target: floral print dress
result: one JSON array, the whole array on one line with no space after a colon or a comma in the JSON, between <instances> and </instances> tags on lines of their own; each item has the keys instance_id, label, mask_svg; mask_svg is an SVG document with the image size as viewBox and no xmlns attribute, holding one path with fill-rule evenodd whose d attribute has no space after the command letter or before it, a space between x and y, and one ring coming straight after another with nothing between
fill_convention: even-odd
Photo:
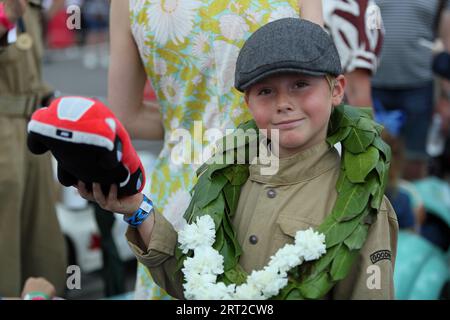
<instances>
[{"instance_id":1,"label":"floral print dress","mask_svg":"<svg viewBox=\"0 0 450 320\"><path fill-rule=\"evenodd\" d=\"M214 0L129 0L132 32L148 77L156 93L162 115L165 132L164 145L146 186L145 192L151 197L159 211L178 229L182 227L184 222L182 218L190 200L190 191L196 181L195 171L210 155L215 141L224 135L227 129L232 129L242 122L251 118L245 106L243 95L233 88L235 63L241 47L246 39L257 29L268 22L282 18L299 16L297 0L242 0L236 1ZM135 299L169 299L168 295L153 282L147 269L140 264L138 268Z\"/></svg>"}]
</instances>

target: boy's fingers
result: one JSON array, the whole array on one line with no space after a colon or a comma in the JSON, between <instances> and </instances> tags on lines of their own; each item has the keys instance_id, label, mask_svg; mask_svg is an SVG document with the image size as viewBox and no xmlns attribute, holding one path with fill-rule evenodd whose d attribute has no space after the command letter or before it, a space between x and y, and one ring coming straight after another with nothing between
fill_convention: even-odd
<instances>
[{"instance_id":1,"label":"boy's fingers","mask_svg":"<svg viewBox=\"0 0 450 320\"><path fill-rule=\"evenodd\" d=\"M78 181L77 185L76 186L81 197L82 197L87 200L91 201L95 201L95 200L92 193L87 191L86 185L81 181Z\"/></svg>"},{"instance_id":2,"label":"boy's fingers","mask_svg":"<svg viewBox=\"0 0 450 320\"><path fill-rule=\"evenodd\" d=\"M107 205L107 202L105 197L101 189L101 187L99 183L93 183L93 193L95 201L103 208Z\"/></svg>"},{"instance_id":3,"label":"boy's fingers","mask_svg":"<svg viewBox=\"0 0 450 320\"><path fill-rule=\"evenodd\" d=\"M116 184L112 184L109 191L108 198L108 202L110 203L115 202L117 201L117 197L118 189Z\"/></svg>"}]
</instances>

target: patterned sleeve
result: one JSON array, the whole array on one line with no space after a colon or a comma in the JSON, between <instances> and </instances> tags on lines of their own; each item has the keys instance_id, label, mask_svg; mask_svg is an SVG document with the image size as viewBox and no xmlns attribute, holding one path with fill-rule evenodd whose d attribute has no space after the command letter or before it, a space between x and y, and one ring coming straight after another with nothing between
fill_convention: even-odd
<instances>
[{"instance_id":1,"label":"patterned sleeve","mask_svg":"<svg viewBox=\"0 0 450 320\"><path fill-rule=\"evenodd\" d=\"M380 57L384 34L384 29L379 8L373 0L328 0L323 2L323 9L324 13L325 27L332 36L340 56L343 69L345 73L351 72L358 68L369 70L372 74L376 71Z\"/></svg>"}]
</instances>

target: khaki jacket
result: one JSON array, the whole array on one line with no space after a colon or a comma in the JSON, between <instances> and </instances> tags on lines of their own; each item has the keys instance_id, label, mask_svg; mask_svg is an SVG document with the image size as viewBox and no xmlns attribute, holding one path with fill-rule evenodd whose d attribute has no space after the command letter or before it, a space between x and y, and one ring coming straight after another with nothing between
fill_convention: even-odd
<instances>
[{"instance_id":1,"label":"khaki jacket","mask_svg":"<svg viewBox=\"0 0 450 320\"><path fill-rule=\"evenodd\" d=\"M51 89L42 81L42 67L41 67L44 48L42 34L41 13L40 0L29 0L28 6L23 16L23 19L26 31L33 40L33 44L30 50L21 50L13 43L7 45L7 33L0 41L0 115L8 115L7 112L12 108L23 108L22 105L27 103L36 107L41 103L40 99L50 93ZM17 35L20 35L18 30Z\"/></svg>"},{"instance_id":2,"label":"khaki jacket","mask_svg":"<svg viewBox=\"0 0 450 320\"><path fill-rule=\"evenodd\" d=\"M250 176L242 190L236 214L233 221L238 240L244 250L239 262L246 272L262 269L277 250L288 243L293 243L296 232L310 227L317 228L332 210L337 196L335 186L339 175L340 157L335 149L331 148L324 142L296 155L280 160L278 174L271 176L261 176L259 164L250 166ZM394 299L393 274L396 252L398 225L395 213L388 200L384 198L376 220L370 227L368 237L349 275L335 286L326 298L333 299ZM174 275L176 260L173 256L177 238L176 232L163 216L157 213L151 242L147 248L141 243L135 230L128 229L127 236L132 249L140 262L147 266L157 284L164 288L170 294L178 298L183 298L182 289L182 276L178 273Z\"/></svg>"}]
</instances>

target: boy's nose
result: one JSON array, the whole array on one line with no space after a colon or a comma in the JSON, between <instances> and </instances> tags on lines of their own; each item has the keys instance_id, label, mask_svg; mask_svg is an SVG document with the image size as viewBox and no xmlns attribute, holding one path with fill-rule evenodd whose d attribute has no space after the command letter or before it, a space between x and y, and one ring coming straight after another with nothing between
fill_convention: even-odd
<instances>
[{"instance_id":1,"label":"boy's nose","mask_svg":"<svg viewBox=\"0 0 450 320\"><path fill-rule=\"evenodd\" d=\"M283 102L278 103L277 109L277 113L283 113L293 111L294 109L293 105L287 101L283 101Z\"/></svg>"}]
</instances>

